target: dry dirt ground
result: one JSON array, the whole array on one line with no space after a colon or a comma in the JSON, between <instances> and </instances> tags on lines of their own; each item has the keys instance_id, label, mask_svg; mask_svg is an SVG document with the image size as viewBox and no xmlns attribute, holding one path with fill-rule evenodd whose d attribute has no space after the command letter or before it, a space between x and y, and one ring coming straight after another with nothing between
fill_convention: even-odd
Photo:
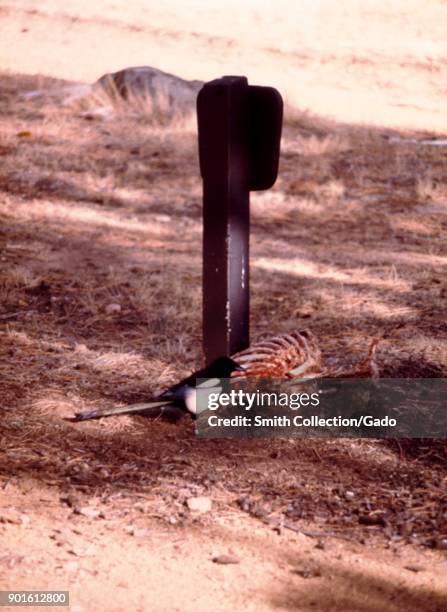
<instances>
[{"instance_id":1,"label":"dry dirt ground","mask_svg":"<svg viewBox=\"0 0 447 612\"><path fill-rule=\"evenodd\" d=\"M188 418L174 424L129 416L76 425L62 420L77 410L143 400L201 364L201 186L197 168L196 137L191 123L157 127L140 108L119 108L114 116L101 120L52 96L27 98L22 95L37 88L53 89L133 64L151 64L193 79L234 72L224 53L264 59L264 82L273 82L281 60L288 72L291 48L263 47L230 36L221 19L216 35L208 36L201 20L193 30L185 9L175 16L171 2L155 10L152 25L140 2L129 3L129 13L115 14L110 3L67 2L64 11L51 2L5 4L0 9L2 37L0 111L1 328L0 587L6 589L69 589L72 610L355 610L447 610L447 453L443 441L305 440L198 440ZM354 41L352 49L308 38L296 74L318 95L319 112L333 93L332 120L291 108L294 92L286 92L289 111L285 124L279 180L272 191L252 195L252 338L308 326L319 338L326 357L343 362L362 359L372 338L380 338L377 360L382 377L446 377L447 368L446 298L447 148L404 141L445 135L447 119L441 112L447 64L438 51L445 4L430 1L412 22L402 6L392 20L381 5L363 19L379 28L380 16L404 45L381 48L379 38L360 36L353 17L341 24ZM187 500L199 495L212 499L212 511L200 515L188 509ZM353 117L370 116L370 125L346 122L345 100ZM141 51L145 44L161 59L147 59ZM212 560L226 554L238 563L220 564ZM429 25L432 38L422 44L418 37ZM367 112L363 103L369 88L374 94ZM246 60L255 77L263 71ZM206 49L208 54L203 66L197 56ZM404 113L394 113L397 98Z\"/></svg>"}]
</instances>

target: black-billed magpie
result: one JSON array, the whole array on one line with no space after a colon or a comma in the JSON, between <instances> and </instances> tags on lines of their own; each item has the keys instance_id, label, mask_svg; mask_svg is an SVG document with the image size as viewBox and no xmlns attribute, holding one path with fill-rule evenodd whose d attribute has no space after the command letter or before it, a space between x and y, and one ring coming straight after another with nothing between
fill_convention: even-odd
<instances>
[{"instance_id":1,"label":"black-billed magpie","mask_svg":"<svg viewBox=\"0 0 447 612\"><path fill-rule=\"evenodd\" d=\"M233 372L245 369L229 357L224 356L217 359L204 368L195 372L174 385L162 393L152 401L144 403L139 403L121 407L114 407L77 413L72 417L65 419L75 422L125 414L141 414L147 416L155 416L161 413L164 407L171 406L191 415L195 419L197 410L196 399L196 390L198 386L209 388L219 388L221 379L229 378Z\"/></svg>"}]
</instances>

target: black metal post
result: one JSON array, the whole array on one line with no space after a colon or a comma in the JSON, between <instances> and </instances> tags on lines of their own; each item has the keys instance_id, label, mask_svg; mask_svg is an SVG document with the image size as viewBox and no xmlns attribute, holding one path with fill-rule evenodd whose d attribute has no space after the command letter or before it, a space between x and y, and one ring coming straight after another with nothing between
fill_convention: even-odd
<instances>
[{"instance_id":1,"label":"black metal post","mask_svg":"<svg viewBox=\"0 0 447 612\"><path fill-rule=\"evenodd\" d=\"M198 96L197 105L199 129L199 153L203 187L203 337L206 363L221 355L230 355L247 347L249 342L249 190L254 189L266 189L273 184L277 177L282 116L282 101L278 92L271 88L249 86L246 77L228 76L205 84Z\"/></svg>"}]
</instances>

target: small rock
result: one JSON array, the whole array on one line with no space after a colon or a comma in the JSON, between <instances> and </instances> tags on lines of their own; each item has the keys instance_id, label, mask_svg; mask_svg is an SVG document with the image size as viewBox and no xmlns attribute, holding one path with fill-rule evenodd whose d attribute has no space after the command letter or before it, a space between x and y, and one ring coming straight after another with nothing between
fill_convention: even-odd
<instances>
[{"instance_id":1,"label":"small rock","mask_svg":"<svg viewBox=\"0 0 447 612\"><path fill-rule=\"evenodd\" d=\"M300 576L300 577L305 578L320 577L321 573L319 569L305 568L296 568L292 570L293 573Z\"/></svg>"},{"instance_id":2,"label":"small rock","mask_svg":"<svg viewBox=\"0 0 447 612\"><path fill-rule=\"evenodd\" d=\"M249 498L250 497L245 496L241 497L237 500L237 503L242 511L247 512L249 512L251 506L251 502Z\"/></svg>"},{"instance_id":3,"label":"small rock","mask_svg":"<svg viewBox=\"0 0 447 612\"><path fill-rule=\"evenodd\" d=\"M121 305L117 303L110 303L105 306L105 311L107 315L115 314L121 312Z\"/></svg>"},{"instance_id":4,"label":"small rock","mask_svg":"<svg viewBox=\"0 0 447 612\"><path fill-rule=\"evenodd\" d=\"M418 565L408 565L403 567L409 571L411 571L417 573L425 570L425 567Z\"/></svg>"},{"instance_id":5,"label":"small rock","mask_svg":"<svg viewBox=\"0 0 447 612\"><path fill-rule=\"evenodd\" d=\"M187 498L186 503L189 510L194 512L205 513L211 511L212 507L212 500L208 497L192 497L188 499Z\"/></svg>"},{"instance_id":6,"label":"small rock","mask_svg":"<svg viewBox=\"0 0 447 612\"><path fill-rule=\"evenodd\" d=\"M233 555L224 554L213 557L212 561L217 564L227 565L228 564L236 564L240 563L240 562L239 558L234 555Z\"/></svg>"},{"instance_id":7,"label":"small rock","mask_svg":"<svg viewBox=\"0 0 447 612\"><path fill-rule=\"evenodd\" d=\"M79 500L76 496L69 494L65 495L60 496L60 501L65 504L69 507L71 508L75 508L79 504Z\"/></svg>"},{"instance_id":8,"label":"small rock","mask_svg":"<svg viewBox=\"0 0 447 612\"><path fill-rule=\"evenodd\" d=\"M89 349L88 348L85 344L81 343L79 344L77 344L75 348L75 352L79 352L84 353L88 352Z\"/></svg>"},{"instance_id":9,"label":"small rock","mask_svg":"<svg viewBox=\"0 0 447 612\"><path fill-rule=\"evenodd\" d=\"M49 535L49 538L55 541L56 545L59 547L61 547L69 544L69 540L61 533L56 532Z\"/></svg>"},{"instance_id":10,"label":"small rock","mask_svg":"<svg viewBox=\"0 0 447 612\"><path fill-rule=\"evenodd\" d=\"M127 525L127 527L124 527L124 531L135 538L144 538L149 535L150 531L147 529L142 528L140 529L134 525Z\"/></svg>"},{"instance_id":11,"label":"small rock","mask_svg":"<svg viewBox=\"0 0 447 612\"><path fill-rule=\"evenodd\" d=\"M249 514L253 517L261 519L267 519L268 515L270 514L270 510L268 506L263 505L255 503L251 505L250 509Z\"/></svg>"},{"instance_id":12,"label":"small rock","mask_svg":"<svg viewBox=\"0 0 447 612\"><path fill-rule=\"evenodd\" d=\"M168 523L172 525L176 525L178 522L178 521L175 517L171 516L170 518L169 516Z\"/></svg>"},{"instance_id":13,"label":"small rock","mask_svg":"<svg viewBox=\"0 0 447 612\"><path fill-rule=\"evenodd\" d=\"M101 516L102 512L97 508L89 506L84 506L86 507L75 507L73 511L75 513L73 514L77 514L90 518L97 518Z\"/></svg>"},{"instance_id":14,"label":"small rock","mask_svg":"<svg viewBox=\"0 0 447 612\"><path fill-rule=\"evenodd\" d=\"M158 215L154 215L154 220L161 223L167 223L171 221L171 219L168 215L164 214L156 214Z\"/></svg>"},{"instance_id":15,"label":"small rock","mask_svg":"<svg viewBox=\"0 0 447 612\"><path fill-rule=\"evenodd\" d=\"M319 540L315 546L315 548L319 549L320 550L325 550L326 547L324 541L320 540Z\"/></svg>"},{"instance_id":16,"label":"small rock","mask_svg":"<svg viewBox=\"0 0 447 612\"><path fill-rule=\"evenodd\" d=\"M16 511L5 511L0 514L0 523L5 523L19 525L29 523L29 517L23 514L21 514Z\"/></svg>"},{"instance_id":17,"label":"small rock","mask_svg":"<svg viewBox=\"0 0 447 612\"><path fill-rule=\"evenodd\" d=\"M142 538L146 537L150 534L150 530L145 528L141 528L139 529L134 529L132 535L136 538Z\"/></svg>"},{"instance_id":18,"label":"small rock","mask_svg":"<svg viewBox=\"0 0 447 612\"><path fill-rule=\"evenodd\" d=\"M101 107L95 108L91 110L80 113L79 116L88 121L101 120L109 119L113 116L114 112L112 106Z\"/></svg>"},{"instance_id":19,"label":"small rock","mask_svg":"<svg viewBox=\"0 0 447 612\"><path fill-rule=\"evenodd\" d=\"M85 462L81 462L81 463L73 465L70 469L71 473L75 476L70 477L73 479L79 478L80 473L86 473L90 470L89 466Z\"/></svg>"},{"instance_id":20,"label":"small rock","mask_svg":"<svg viewBox=\"0 0 447 612\"><path fill-rule=\"evenodd\" d=\"M358 521L360 524L367 525L375 525L384 526L386 525L386 521L383 515L381 514L377 514L371 513L371 514L359 516Z\"/></svg>"},{"instance_id":21,"label":"small rock","mask_svg":"<svg viewBox=\"0 0 447 612\"><path fill-rule=\"evenodd\" d=\"M74 561L70 561L66 563L65 566L66 571L71 572L75 572L77 571L79 566L78 562Z\"/></svg>"},{"instance_id":22,"label":"small rock","mask_svg":"<svg viewBox=\"0 0 447 612\"><path fill-rule=\"evenodd\" d=\"M436 540L436 548L442 550L447 550L447 537L441 537Z\"/></svg>"},{"instance_id":23,"label":"small rock","mask_svg":"<svg viewBox=\"0 0 447 612\"><path fill-rule=\"evenodd\" d=\"M346 500L350 501L354 499L355 497L355 493L352 491L348 491L350 490L346 491L345 490L344 496Z\"/></svg>"},{"instance_id":24,"label":"small rock","mask_svg":"<svg viewBox=\"0 0 447 612\"><path fill-rule=\"evenodd\" d=\"M92 556L93 552L91 546L87 548L74 546L67 549L66 552L74 556L81 557Z\"/></svg>"}]
</instances>

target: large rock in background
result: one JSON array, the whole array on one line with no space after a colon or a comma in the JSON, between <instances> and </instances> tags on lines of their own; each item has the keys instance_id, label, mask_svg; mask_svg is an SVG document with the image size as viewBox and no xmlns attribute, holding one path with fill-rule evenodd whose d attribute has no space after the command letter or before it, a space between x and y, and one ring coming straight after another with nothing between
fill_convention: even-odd
<instances>
[{"instance_id":1,"label":"large rock in background","mask_svg":"<svg viewBox=\"0 0 447 612\"><path fill-rule=\"evenodd\" d=\"M91 119L108 119L119 113L129 113L143 115L151 122L158 124L167 124L195 116L197 95L203 84L203 81L193 80L189 81L150 66L124 68L117 72L104 74L93 84L77 84L63 85L24 92L23 97L27 99L42 98L46 101L50 100L57 105L70 106L77 109L84 118Z\"/></svg>"},{"instance_id":2,"label":"large rock in background","mask_svg":"<svg viewBox=\"0 0 447 612\"><path fill-rule=\"evenodd\" d=\"M195 112L196 97L204 82L196 80L189 81L149 66L126 68L114 73L105 74L92 85L92 93L107 98L113 106L123 107L127 106L132 109L151 116L156 121L162 123L178 118L183 118Z\"/></svg>"}]
</instances>

